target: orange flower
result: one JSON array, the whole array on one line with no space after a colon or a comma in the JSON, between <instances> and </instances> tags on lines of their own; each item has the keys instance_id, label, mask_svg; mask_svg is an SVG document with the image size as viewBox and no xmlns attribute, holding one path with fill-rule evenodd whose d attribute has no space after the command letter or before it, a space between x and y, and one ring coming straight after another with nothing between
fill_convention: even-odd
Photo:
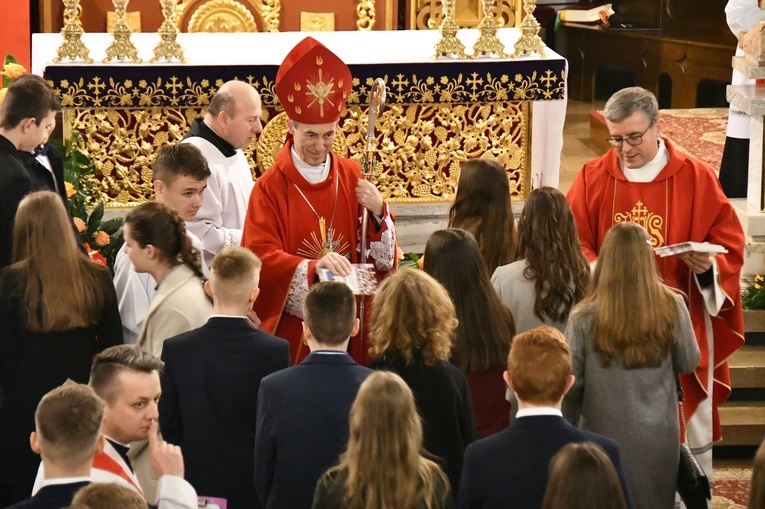
<instances>
[{"instance_id":1,"label":"orange flower","mask_svg":"<svg viewBox=\"0 0 765 509\"><path fill-rule=\"evenodd\" d=\"M78 217L74 217L73 220L74 224L78 231L78 232L82 233L85 229L86 226L83 220Z\"/></svg>"},{"instance_id":2,"label":"orange flower","mask_svg":"<svg viewBox=\"0 0 765 509\"><path fill-rule=\"evenodd\" d=\"M422 270L423 270L424 264L425 255L423 254L417 261L417 267Z\"/></svg>"},{"instance_id":3,"label":"orange flower","mask_svg":"<svg viewBox=\"0 0 765 509\"><path fill-rule=\"evenodd\" d=\"M94 240L96 244L101 247L108 245L110 241L110 237L105 231L99 231L94 234Z\"/></svg>"},{"instance_id":4,"label":"orange flower","mask_svg":"<svg viewBox=\"0 0 765 509\"><path fill-rule=\"evenodd\" d=\"M70 198L76 194L76 191L74 187L69 181L65 182L65 187L66 195L69 199Z\"/></svg>"},{"instance_id":5,"label":"orange flower","mask_svg":"<svg viewBox=\"0 0 765 509\"><path fill-rule=\"evenodd\" d=\"M83 243L87 253L91 260L92 261L101 265L107 266L107 261L105 257L99 252L91 249L88 243Z\"/></svg>"},{"instance_id":6,"label":"orange flower","mask_svg":"<svg viewBox=\"0 0 765 509\"><path fill-rule=\"evenodd\" d=\"M9 62L4 65L2 74L7 77L12 79L18 77L27 72L27 71L23 66L16 63Z\"/></svg>"}]
</instances>

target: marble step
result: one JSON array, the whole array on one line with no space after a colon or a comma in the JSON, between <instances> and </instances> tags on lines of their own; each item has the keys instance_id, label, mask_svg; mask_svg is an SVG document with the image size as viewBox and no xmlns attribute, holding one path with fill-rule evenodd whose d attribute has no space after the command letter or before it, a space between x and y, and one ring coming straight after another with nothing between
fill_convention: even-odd
<instances>
[{"instance_id":1,"label":"marble step","mask_svg":"<svg viewBox=\"0 0 765 509\"><path fill-rule=\"evenodd\" d=\"M720 407L719 412L722 428L723 440L715 446L752 446L759 445L765 436L765 401L728 401Z\"/></svg>"},{"instance_id":2,"label":"marble step","mask_svg":"<svg viewBox=\"0 0 765 509\"><path fill-rule=\"evenodd\" d=\"M765 346L761 345L746 345L733 354L729 360L729 366L732 386L734 390L746 388L765 388Z\"/></svg>"}]
</instances>

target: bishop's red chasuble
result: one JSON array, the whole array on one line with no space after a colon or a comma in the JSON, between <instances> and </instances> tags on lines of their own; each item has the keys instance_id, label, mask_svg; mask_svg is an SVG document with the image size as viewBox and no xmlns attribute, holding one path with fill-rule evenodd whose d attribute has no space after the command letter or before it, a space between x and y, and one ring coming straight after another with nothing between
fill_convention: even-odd
<instances>
[{"instance_id":1,"label":"bishop's red chasuble","mask_svg":"<svg viewBox=\"0 0 765 509\"><path fill-rule=\"evenodd\" d=\"M721 286L726 298L720 312L711 318L714 342L714 366L710 366L705 315L705 305L690 269L676 256L656 259L665 283L685 293L702 359L694 374L681 375L688 419L707 395L706 381L713 370L713 439L720 440L721 434L717 408L731 392L727 360L743 343L743 321L739 280L745 240L736 212L724 194L717 178L710 168L678 151L665 139L670 161L651 183L629 182L622 173L616 152L613 148L603 156L586 164L573 183L567 197L576 220L582 251L590 261L595 261L607 230L617 222L629 221L641 224L650 235L653 248L687 241L708 242L725 246L730 253L716 256Z\"/></svg>"},{"instance_id":2,"label":"bishop's red chasuble","mask_svg":"<svg viewBox=\"0 0 765 509\"><path fill-rule=\"evenodd\" d=\"M294 165L291 157L292 137L288 139L272 166L258 179L251 195L243 232L242 245L252 250L263 263L260 282L261 293L253 307L261 320L263 330L289 340L292 361L297 363L308 354L308 347L302 344L302 330L301 319L284 311L292 281L301 262L308 259L307 273L309 286L314 282L317 260L330 245L332 250L346 256L353 263L360 263L360 234L362 214L366 212L357 201L355 190L361 174L359 163L331 154L331 168L327 178L320 183L312 184L305 180ZM373 220L368 221L367 239L369 256L365 263L374 263L378 281L396 266L395 255L383 271L375 258L374 243L395 242L395 236L388 229L388 222L384 219L378 232ZM358 335L350 341L349 352L356 361L365 365L370 362L366 339ZM371 309L371 298L366 297L366 312ZM386 218L389 213L387 203L385 208ZM391 250L395 254L395 243ZM368 328L365 324L364 335Z\"/></svg>"}]
</instances>

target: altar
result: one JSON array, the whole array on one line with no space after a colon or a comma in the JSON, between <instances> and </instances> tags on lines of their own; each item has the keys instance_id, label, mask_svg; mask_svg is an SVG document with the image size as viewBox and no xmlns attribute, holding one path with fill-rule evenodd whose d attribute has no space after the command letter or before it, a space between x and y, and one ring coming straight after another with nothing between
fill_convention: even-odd
<instances>
[{"instance_id":1,"label":"altar","mask_svg":"<svg viewBox=\"0 0 765 509\"><path fill-rule=\"evenodd\" d=\"M33 34L32 72L48 78L63 101L65 136L75 130L83 136L85 152L96 164L99 187L108 207L132 206L151 197L151 165L157 147L181 139L194 119L202 114L214 92L225 81L236 78L250 83L260 92L264 110L264 125L282 111L273 89L277 68L290 49L307 34L313 36L346 61L353 75L353 91L340 120L335 150L348 157L361 159L366 131L366 106L371 82L381 76L388 86L387 106L377 123L378 171L375 181L400 216L432 217L441 222L453 196L461 163L471 158L490 157L499 160L506 168L514 197L524 198L533 186L557 186L566 102L567 61L550 50L547 57L455 59L433 59L434 47L441 34L434 30L413 31L237 33L181 33L178 37L189 63L148 63L160 36L148 32L131 35L143 63L101 62L112 39L111 34L84 34L82 39L96 63L53 63L53 59L62 40L61 34ZM278 118L279 126L267 125L261 138L246 151L255 178L268 167L284 133ZM521 32L515 28L502 28L497 34L509 54ZM478 30L460 30L459 37L469 49L478 36Z\"/></svg>"}]
</instances>

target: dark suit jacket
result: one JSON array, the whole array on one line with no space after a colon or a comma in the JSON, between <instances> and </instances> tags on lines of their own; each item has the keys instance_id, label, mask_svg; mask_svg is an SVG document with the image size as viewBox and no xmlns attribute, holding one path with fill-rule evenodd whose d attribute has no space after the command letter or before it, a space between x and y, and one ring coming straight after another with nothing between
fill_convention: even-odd
<instances>
[{"instance_id":1,"label":"dark suit jacket","mask_svg":"<svg viewBox=\"0 0 765 509\"><path fill-rule=\"evenodd\" d=\"M182 446L185 463L185 477L195 488L200 495L226 498L230 509L257 507L257 498L255 494L253 456L256 421L257 397L262 377L290 366L288 342L251 327L245 318L213 316L204 326L166 340L163 345L162 360L166 363L161 378L163 392L159 405L161 431L168 442Z\"/></svg>"},{"instance_id":2,"label":"dark suit jacket","mask_svg":"<svg viewBox=\"0 0 765 509\"><path fill-rule=\"evenodd\" d=\"M31 180L19 157L16 147L6 138L0 135L0 270L11 263L12 251L13 228L16 211L21 200L32 188Z\"/></svg>"},{"instance_id":3,"label":"dark suit jacket","mask_svg":"<svg viewBox=\"0 0 765 509\"><path fill-rule=\"evenodd\" d=\"M263 378L258 396L257 427L255 445L255 483L260 502L268 509L295 509L310 508L316 483L328 468L337 463L346 446L349 435L349 412L361 384L373 371L355 363L347 353L334 351L317 351L310 354L299 365Z\"/></svg>"},{"instance_id":4,"label":"dark suit jacket","mask_svg":"<svg viewBox=\"0 0 765 509\"><path fill-rule=\"evenodd\" d=\"M610 438L576 428L561 417L548 415L516 418L507 429L489 437L474 442L466 449L458 497L458 508L463 509L491 509L540 509L546 489L549 463L554 455L567 444L590 441L600 445L612 460L621 481L628 507L632 507L631 497L626 483L617 443Z\"/></svg>"},{"instance_id":5,"label":"dark suit jacket","mask_svg":"<svg viewBox=\"0 0 765 509\"><path fill-rule=\"evenodd\" d=\"M65 204L69 203L66 194L64 176L64 162L63 157L52 143L46 143L43 149L51 165L52 173L39 161L34 153L23 151L19 152L20 157L32 181L32 187L34 191L46 190L57 192Z\"/></svg>"},{"instance_id":6,"label":"dark suit jacket","mask_svg":"<svg viewBox=\"0 0 765 509\"><path fill-rule=\"evenodd\" d=\"M68 507L71 503L76 493L82 488L90 484L89 480L79 482L64 484L53 484L44 486L33 496L26 500L10 506L8 509L60 509Z\"/></svg>"}]
</instances>

